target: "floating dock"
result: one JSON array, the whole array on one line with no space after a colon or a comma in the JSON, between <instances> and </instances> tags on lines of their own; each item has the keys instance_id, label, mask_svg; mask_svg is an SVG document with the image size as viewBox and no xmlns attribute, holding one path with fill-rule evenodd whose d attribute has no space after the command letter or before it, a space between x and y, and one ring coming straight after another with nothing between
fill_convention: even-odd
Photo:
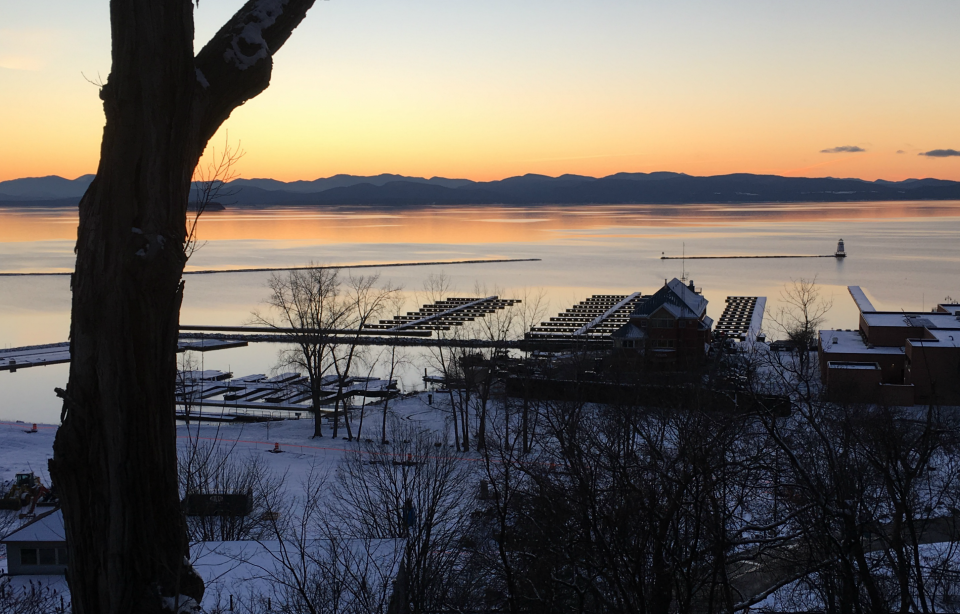
<instances>
[{"instance_id":1,"label":"floating dock","mask_svg":"<svg viewBox=\"0 0 960 614\"><path fill-rule=\"evenodd\" d=\"M262 374L258 374L235 378L230 373L213 370L201 371L183 371L179 373L176 395L177 417L184 418L189 414L191 419L221 419L246 420L281 419L313 411L309 381L299 373L290 372L271 377ZM352 377L347 379L342 390L338 390L337 376L325 376L321 382L320 402L325 405L332 405L336 402L356 397L365 398L381 398L393 393L397 383L372 377ZM323 407L320 412L331 412L332 408Z\"/></svg>"},{"instance_id":2,"label":"floating dock","mask_svg":"<svg viewBox=\"0 0 960 614\"><path fill-rule=\"evenodd\" d=\"M629 321L630 314L648 297L637 292L627 295L595 295L577 304L538 326L534 326L525 336L526 341L543 342L602 340L608 340L611 334Z\"/></svg>"}]
</instances>

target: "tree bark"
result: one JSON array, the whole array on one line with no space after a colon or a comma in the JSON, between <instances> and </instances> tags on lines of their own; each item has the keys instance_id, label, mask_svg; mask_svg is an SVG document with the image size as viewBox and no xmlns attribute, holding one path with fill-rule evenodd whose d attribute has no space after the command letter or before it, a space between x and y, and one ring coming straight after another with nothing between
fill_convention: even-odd
<instances>
[{"instance_id":1,"label":"tree bark","mask_svg":"<svg viewBox=\"0 0 960 614\"><path fill-rule=\"evenodd\" d=\"M314 0L249 0L197 56L193 56L193 7L190 0L113 0L110 4L113 46L111 75L100 91L106 117L97 176L80 202L76 268L72 278L71 364L61 420L49 469L59 491L71 557L67 575L75 614L161 612L164 598L185 595L200 601L204 585L187 564L188 544L178 496L174 401L179 313L184 288L181 276L185 264L186 212L192 173L207 142L233 109L268 86L273 56L312 5Z\"/></svg>"}]
</instances>

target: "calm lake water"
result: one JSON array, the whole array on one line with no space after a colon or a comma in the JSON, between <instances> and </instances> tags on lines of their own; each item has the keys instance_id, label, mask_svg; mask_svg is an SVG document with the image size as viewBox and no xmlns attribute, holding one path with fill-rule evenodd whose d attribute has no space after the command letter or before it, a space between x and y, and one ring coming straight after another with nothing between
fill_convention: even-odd
<instances>
[{"instance_id":1,"label":"calm lake water","mask_svg":"<svg viewBox=\"0 0 960 614\"><path fill-rule=\"evenodd\" d=\"M834 298L828 325L839 328L856 328L857 310L845 287L860 284L879 309L929 309L949 295L960 299L960 201L945 202L557 207L429 207L386 211L356 207L335 209L235 210L206 214L198 227L202 248L192 257L187 270L298 266L309 263L348 264L503 258L540 258L531 262L368 269L413 294L430 274L445 273L458 296L474 296L478 285L486 294L515 295L525 288L543 288L550 303L548 317L593 294L653 292L667 279L685 274L704 290L710 317L719 317L727 295L768 296L768 311L776 309L784 284L798 278L816 278L824 294ZM70 285L66 276L0 277L0 348L67 341L69 327ZM75 210L0 209L0 273L72 271L77 218ZM264 297L268 272L186 276L186 293L181 318L183 324L243 324ZM0 373L0 419L57 423L60 407L51 389L66 383L66 364ZM267 372L275 365L276 345L259 345L205 354L205 368L232 369L237 375ZM845 240L848 258L661 261L660 255L831 254L839 237Z\"/></svg>"}]
</instances>

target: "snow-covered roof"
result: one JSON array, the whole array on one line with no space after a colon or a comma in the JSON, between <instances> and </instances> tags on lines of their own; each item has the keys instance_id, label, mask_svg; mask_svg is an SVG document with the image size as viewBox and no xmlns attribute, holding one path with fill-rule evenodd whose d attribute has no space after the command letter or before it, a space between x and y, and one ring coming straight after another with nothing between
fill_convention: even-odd
<instances>
[{"instance_id":1,"label":"snow-covered roof","mask_svg":"<svg viewBox=\"0 0 960 614\"><path fill-rule=\"evenodd\" d=\"M825 354L864 354L881 355L904 354L904 347L871 347L866 344L858 331L832 330L819 330L821 348Z\"/></svg>"},{"instance_id":2,"label":"snow-covered roof","mask_svg":"<svg viewBox=\"0 0 960 614\"><path fill-rule=\"evenodd\" d=\"M33 520L3 538L0 543L23 542L65 542L65 535L62 512L60 508L56 508L37 517Z\"/></svg>"},{"instance_id":3,"label":"snow-covered roof","mask_svg":"<svg viewBox=\"0 0 960 614\"><path fill-rule=\"evenodd\" d=\"M671 315L675 318L679 318L683 316L685 312L683 307L672 304L667 301L659 306L657 310L651 312L651 315L655 315L659 311L665 311Z\"/></svg>"},{"instance_id":4,"label":"snow-covered roof","mask_svg":"<svg viewBox=\"0 0 960 614\"><path fill-rule=\"evenodd\" d=\"M872 313L862 313L861 316L869 327L900 327L956 329L960 328L960 319L951 313L933 312L876 312Z\"/></svg>"},{"instance_id":5,"label":"snow-covered roof","mask_svg":"<svg viewBox=\"0 0 960 614\"><path fill-rule=\"evenodd\" d=\"M679 280L674 278L649 298L638 306L632 315L636 317L649 316L662 306L666 306L677 317L699 319L705 312L707 303L706 299Z\"/></svg>"},{"instance_id":6,"label":"snow-covered roof","mask_svg":"<svg viewBox=\"0 0 960 614\"><path fill-rule=\"evenodd\" d=\"M939 329L929 330L926 333L934 338L908 339L907 343L914 347L922 346L928 344L933 347L960 347L960 331L956 330L947 330Z\"/></svg>"},{"instance_id":7,"label":"snow-covered roof","mask_svg":"<svg viewBox=\"0 0 960 614\"><path fill-rule=\"evenodd\" d=\"M628 322L612 333L611 336L615 338L634 339L642 339L646 337L646 335L642 329L633 324Z\"/></svg>"}]
</instances>

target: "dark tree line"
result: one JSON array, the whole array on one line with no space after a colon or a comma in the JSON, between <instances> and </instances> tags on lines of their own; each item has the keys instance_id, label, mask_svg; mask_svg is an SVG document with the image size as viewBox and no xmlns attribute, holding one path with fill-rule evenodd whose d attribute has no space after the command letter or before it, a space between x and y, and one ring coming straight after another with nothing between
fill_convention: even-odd
<instances>
[{"instance_id":1,"label":"dark tree line","mask_svg":"<svg viewBox=\"0 0 960 614\"><path fill-rule=\"evenodd\" d=\"M760 604L777 610L833 612L933 612L956 606L960 560L956 547L960 506L958 439L960 428L953 413L936 407L841 406L798 395L791 415L761 409L745 415L711 406L709 396L691 403L689 394L680 403L653 407L632 401L599 405L574 400L539 403L540 427L530 453L517 444L523 429L516 407L524 400L501 398L495 403L497 446L484 451L488 499L477 501L481 521L474 527L490 546L470 554L487 562L495 590L484 593L489 611L530 612L736 612Z\"/></svg>"},{"instance_id":2,"label":"dark tree line","mask_svg":"<svg viewBox=\"0 0 960 614\"><path fill-rule=\"evenodd\" d=\"M411 600L414 612L621 612L626 613L737 612L762 606L772 611L859 612L935 612L956 607L960 586L958 449L960 426L952 412L935 407L842 406L819 401L815 395L797 396L790 416L764 407L761 395L746 414L713 404L716 396L684 394L673 403L646 404L635 399L600 405L579 400L549 401L508 397L495 389L487 405L487 442L470 463L469 525L457 527L444 551L455 550L457 565L434 569L446 591L421 601ZM529 446L524 447L523 406L535 411L538 427ZM748 369L760 374L739 393L748 397L775 368ZM377 505L355 505L371 512Z\"/></svg>"}]
</instances>

